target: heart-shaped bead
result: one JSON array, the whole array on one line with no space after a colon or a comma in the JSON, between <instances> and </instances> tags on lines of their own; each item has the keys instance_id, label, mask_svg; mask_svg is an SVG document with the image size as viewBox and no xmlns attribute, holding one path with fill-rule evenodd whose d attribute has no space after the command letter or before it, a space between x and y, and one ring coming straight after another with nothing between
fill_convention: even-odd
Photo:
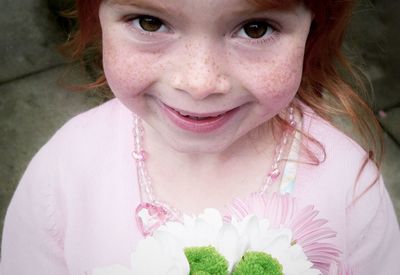
<instances>
[{"instance_id":1,"label":"heart-shaped bead","mask_svg":"<svg viewBox=\"0 0 400 275\"><path fill-rule=\"evenodd\" d=\"M169 216L169 212L166 208L162 206L149 203L140 203L136 209L135 216L138 227L143 236L147 236L152 234L156 229L162 225L168 220Z\"/></svg>"}]
</instances>

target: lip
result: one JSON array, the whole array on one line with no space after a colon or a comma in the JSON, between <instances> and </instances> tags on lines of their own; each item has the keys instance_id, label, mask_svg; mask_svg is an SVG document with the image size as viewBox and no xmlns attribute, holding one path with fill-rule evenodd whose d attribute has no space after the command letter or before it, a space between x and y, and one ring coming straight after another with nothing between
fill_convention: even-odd
<instances>
[{"instance_id":1,"label":"lip","mask_svg":"<svg viewBox=\"0 0 400 275\"><path fill-rule=\"evenodd\" d=\"M238 111L241 107L237 107L226 111L213 112L209 113L197 113L189 112L178 109L173 108L161 102L160 103L161 108L166 115L175 125L184 130L195 133L209 133L221 128L230 121L230 120ZM197 117L197 119L191 118L192 117Z\"/></svg>"}]
</instances>

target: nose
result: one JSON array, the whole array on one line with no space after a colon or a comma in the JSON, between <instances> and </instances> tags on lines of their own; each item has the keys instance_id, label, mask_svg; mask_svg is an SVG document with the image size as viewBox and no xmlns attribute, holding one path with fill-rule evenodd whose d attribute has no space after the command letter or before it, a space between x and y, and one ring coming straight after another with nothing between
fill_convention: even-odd
<instances>
[{"instance_id":1,"label":"nose","mask_svg":"<svg viewBox=\"0 0 400 275\"><path fill-rule=\"evenodd\" d=\"M184 46L184 50L179 52L176 58L181 61L176 63L172 76L171 85L177 90L188 93L194 100L201 100L211 95L220 94L226 94L231 88L231 84L229 79L222 69L224 67L224 56L213 43L205 41L195 43L189 43Z\"/></svg>"}]
</instances>

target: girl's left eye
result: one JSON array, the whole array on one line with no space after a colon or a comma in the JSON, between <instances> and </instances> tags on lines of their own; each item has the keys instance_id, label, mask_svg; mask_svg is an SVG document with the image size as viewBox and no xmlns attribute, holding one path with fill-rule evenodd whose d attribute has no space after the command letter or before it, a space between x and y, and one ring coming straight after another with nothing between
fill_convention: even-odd
<instances>
[{"instance_id":1,"label":"girl's left eye","mask_svg":"<svg viewBox=\"0 0 400 275\"><path fill-rule=\"evenodd\" d=\"M132 20L132 24L137 28L142 31L147 32L164 32L168 29L167 28L162 21L162 20L156 17L145 15L141 15Z\"/></svg>"},{"instance_id":2,"label":"girl's left eye","mask_svg":"<svg viewBox=\"0 0 400 275\"><path fill-rule=\"evenodd\" d=\"M247 23L242 27L238 33L238 37L242 37L254 39L259 39L265 36L268 36L272 34L275 30L270 24L264 21L254 21Z\"/></svg>"}]
</instances>

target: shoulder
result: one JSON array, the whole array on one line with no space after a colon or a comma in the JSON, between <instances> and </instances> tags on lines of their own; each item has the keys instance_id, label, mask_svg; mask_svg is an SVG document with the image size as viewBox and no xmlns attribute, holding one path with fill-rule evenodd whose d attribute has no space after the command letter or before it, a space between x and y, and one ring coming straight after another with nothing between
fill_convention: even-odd
<instances>
[{"instance_id":1,"label":"shoulder","mask_svg":"<svg viewBox=\"0 0 400 275\"><path fill-rule=\"evenodd\" d=\"M102 177L105 172L118 166L121 170L123 166L117 164L129 160L131 149L131 112L117 100L114 99L76 116L71 119L61 127L39 151L34 157L30 163L29 170L41 170L45 176L52 172L57 176L55 180L59 186L67 186L72 187L79 184L83 181L92 182L94 178Z\"/></svg>"},{"instance_id":2,"label":"shoulder","mask_svg":"<svg viewBox=\"0 0 400 275\"><path fill-rule=\"evenodd\" d=\"M331 123L318 116L314 111L306 107L303 110L303 131L308 135L323 145L326 153L326 159L333 161L346 157L347 160L359 160L363 159L367 156L367 152L354 140L338 128Z\"/></svg>"},{"instance_id":3,"label":"shoulder","mask_svg":"<svg viewBox=\"0 0 400 275\"><path fill-rule=\"evenodd\" d=\"M319 206L323 212L337 220L342 220L346 214L346 209L357 196L364 193L379 178L380 173L373 161L369 160L367 152L355 141L330 123L319 116L308 107L303 107L302 145L301 156L297 177L296 190L298 196L304 198L309 203L315 204ZM309 164L307 157L303 157L309 152L317 157L320 163L316 164ZM383 184L378 182L376 186Z\"/></svg>"},{"instance_id":4,"label":"shoulder","mask_svg":"<svg viewBox=\"0 0 400 275\"><path fill-rule=\"evenodd\" d=\"M53 151L53 152L63 156L81 152L82 154L90 149L96 149L100 147L106 149L105 145L121 136L120 132L126 130L129 125L130 114L129 110L116 99L113 99L72 118L61 127L43 147L41 151Z\"/></svg>"},{"instance_id":5,"label":"shoulder","mask_svg":"<svg viewBox=\"0 0 400 275\"><path fill-rule=\"evenodd\" d=\"M121 125L122 121L120 120L129 116L129 112L117 99L113 99L98 106L76 116L72 118L59 129L53 137L58 138L63 135L84 137L86 133L87 134L94 133L97 131L101 131L109 129L108 133L109 132Z\"/></svg>"},{"instance_id":6,"label":"shoulder","mask_svg":"<svg viewBox=\"0 0 400 275\"><path fill-rule=\"evenodd\" d=\"M302 203L314 205L321 215L329 221L329 225L337 232L336 242L342 250L346 248L347 231L349 219L349 210L356 206L357 211L362 211L356 215L358 220L367 213L371 213L379 208L384 187L382 180L375 181L380 178L380 173L374 162L368 159L368 154L358 143L333 125L319 116L309 108L303 107L302 146L301 155L306 154L309 149L321 162L317 164L310 164L307 157L302 156L299 163L294 194ZM369 204L362 205L359 201L354 204L356 198L362 196L362 201L369 201Z\"/></svg>"},{"instance_id":7,"label":"shoulder","mask_svg":"<svg viewBox=\"0 0 400 275\"><path fill-rule=\"evenodd\" d=\"M309 108L305 107L303 110L303 132L306 136L303 140L304 147L309 148L318 158L322 162L315 167L320 173L324 172L328 177L339 179L349 178L354 184L361 170L365 176L377 175L378 171L374 163L368 160L368 153L354 140L329 122L319 116ZM311 138L311 140L307 140L307 136Z\"/></svg>"},{"instance_id":8,"label":"shoulder","mask_svg":"<svg viewBox=\"0 0 400 275\"><path fill-rule=\"evenodd\" d=\"M363 192L373 183L377 180L380 175L378 168L373 161L369 159L369 154L354 140L329 122L319 116L309 108L305 107L303 111L304 118L303 131L305 134L315 140L315 142L309 142L305 137L303 144L311 150L322 162L312 168L308 167L308 172L315 172L318 177L335 186L335 192L345 192L346 196L356 196Z\"/></svg>"},{"instance_id":9,"label":"shoulder","mask_svg":"<svg viewBox=\"0 0 400 275\"><path fill-rule=\"evenodd\" d=\"M131 114L118 100L112 100L73 118L62 127L55 134L41 149L31 161L20 182L8 209L3 238L2 253L10 262L16 259L29 258L33 266L41 264L49 270L56 260L61 262L74 256L63 248L79 244L79 251L93 259L92 243L101 244L105 242L108 248L116 244L115 238L120 239L119 244L128 247L130 242L125 240L134 226L129 216L140 198L133 181L137 178L132 163L130 143L131 135ZM95 234L89 228L94 225L98 229ZM110 224L123 224L124 225L110 228ZM121 234L120 228L126 228L126 234ZM109 233L114 229L118 230L113 234ZM51 274L62 274L56 271ZM109 236L117 236L114 238L106 238Z\"/></svg>"},{"instance_id":10,"label":"shoulder","mask_svg":"<svg viewBox=\"0 0 400 275\"><path fill-rule=\"evenodd\" d=\"M70 224L79 219L83 220L88 218L88 212L81 213L81 209L85 209L89 205L101 205L93 212L95 216L100 211L109 211L105 209L111 193L119 196L117 200L124 196L124 192L133 188L132 182L135 177L135 172L133 168L133 159L131 158L132 146L131 112L118 100L114 99L76 116L71 119L55 133L53 137L42 147L32 160L25 174L26 180L32 187L32 192L38 193L34 189L46 190L46 198L53 200L51 209L58 213L57 224L61 224L60 228L63 228L62 224L65 220L64 211L69 213L68 219ZM129 193L136 195L135 190ZM37 197L44 197L41 193ZM80 227L78 221L76 226ZM35 175L34 181L32 176Z\"/></svg>"}]
</instances>

